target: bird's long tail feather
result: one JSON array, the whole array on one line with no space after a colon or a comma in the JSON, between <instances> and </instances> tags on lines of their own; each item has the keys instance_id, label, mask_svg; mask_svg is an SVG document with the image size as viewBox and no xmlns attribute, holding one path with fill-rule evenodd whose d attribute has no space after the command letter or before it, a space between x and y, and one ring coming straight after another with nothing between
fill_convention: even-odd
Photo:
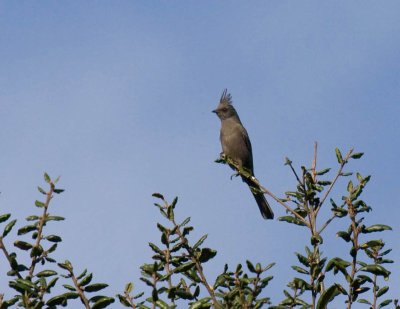
<instances>
[{"instance_id":1,"label":"bird's long tail feather","mask_svg":"<svg viewBox=\"0 0 400 309\"><path fill-rule=\"evenodd\" d=\"M241 178L248 184L251 191L256 201L260 211L264 219L272 219L274 218L274 214L264 195L260 190L260 189L255 183L248 179L244 177Z\"/></svg>"}]
</instances>

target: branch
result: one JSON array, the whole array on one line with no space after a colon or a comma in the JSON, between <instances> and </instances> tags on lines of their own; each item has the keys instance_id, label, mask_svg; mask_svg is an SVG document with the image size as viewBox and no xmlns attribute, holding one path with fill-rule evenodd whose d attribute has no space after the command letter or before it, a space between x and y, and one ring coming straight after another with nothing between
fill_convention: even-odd
<instances>
[{"instance_id":1,"label":"branch","mask_svg":"<svg viewBox=\"0 0 400 309\"><path fill-rule=\"evenodd\" d=\"M317 233L317 235L321 235L320 234L327 226L333 219L337 217L337 215L338 214L334 213L331 218L328 219L325 223L320 229Z\"/></svg>"},{"instance_id":2,"label":"branch","mask_svg":"<svg viewBox=\"0 0 400 309\"><path fill-rule=\"evenodd\" d=\"M316 168L317 152L317 142L315 142L314 157L312 167L312 177L315 184L316 182Z\"/></svg>"},{"instance_id":3,"label":"branch","mask_svg":"<svg viewBox=\"0 0 400 309\"><path fill-rule=\"evenodd\" d=\"M43 215L40 219L40 221L38 229L38 235L37 235L35 247L38 247L42 238L42 230L48 216L47 210L49 206L51 200L53 196L53 194L55 187L54 183L50 180L50 189L46 194L47 196L46 201L44 205ZM32 278L36 263L38 263L42 257L32 256L32 261L29 272L29 277Z\"/></svg>"},{"instance_id":4,"label":"branch","mask_svg":"<svg viewBox=\"0 0 400 309\"><path fill-rule=\"evenodd\" d=\"M14 269L13 265L12 264L12 260L3 242L3 236L0 236L0 248L3 252L9 263L12 270L13 269L16 273L17 277L20 279L22 279L22 277L17 269Z\"/></svg>"},{"instance_id":5,"label":"branch","mask_svg":"<svg viewBox=\"0 0 400 309\"><path fill-rule=\"evenodd\" d=\"M86 309L91 309L90 304L89 306L89 301L84 294L78 282L78 281L73 272L72 265L69 265L68 269L70 274L70 276L74 283L75 289L79 295L80 298Z\"/></svg>"},{"instance_id":6,"label":"branch","mask_svg":"<svg viewBox=\"0 0 400 309\"><path fill-rule=\"evenodd\" d=\"M344 158L336 175L334 179L328 188L325 194L316 210L316 215L324 202L328 196L335 183L339 177L340 176L341 176L344 165L345 165L350 157L352 152L353 152L354 148L351 148L349 152L345 158Z\"/></svg>"},{"instance_id":7,"label":"branch","mask_svg":"<svg viewBox=\"0 0 400 309\"><path fill-rule=\"evenodd\" d=\"M218 159L214 162L221 163L226 163L234 167L237 171L237 173L246 178L250 180L261 189L262 189L263 193L264 193L270 196L287 209L287 211L288 211L294 215L305 224L306 224L306 226L310 227L310 223L297 213L288 205L271 193L271 192L261 185L257 179L237 163L234 161L229 157L224 154L221 154L221 158ZM301 183L296 173L292 167L293 172L296 176L297 180ZM291 162L287 157L287 164L291 166Z\"/></svg>"},{"instance_id":8,"label":"branch","mask_svg":"<svg viewBox=\"0 0 400 309\"><path fill-rule=\"evenodd\" d=\"M202 268L201 263L196 256L192 248L188 245L187 241L182 233L180 229L180 225L176 223L175 219L170 219L170 220L174 225L174 227L178 227L177 228L176 232L180 239L184 245L183 246L187 252L192 262L194 263L198 273L200 275L202 284L204 285L213 301L213 305L216 309L221 307L217 300L213 289L209 284L207 281ZM163 198L162 199L165 205L165 208L168 208L169 206L168 202Z\"/></svg>"}]
</instances>

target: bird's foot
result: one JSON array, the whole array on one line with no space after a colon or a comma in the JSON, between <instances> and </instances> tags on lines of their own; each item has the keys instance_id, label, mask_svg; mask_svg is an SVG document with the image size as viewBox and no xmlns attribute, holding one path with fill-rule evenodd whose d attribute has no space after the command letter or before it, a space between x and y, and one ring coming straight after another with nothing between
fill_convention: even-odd
<instances>
[{"instance_id":1,"label":"bird's foot","mask_svg":"<svg viewBox=\"0 0 400 309\"><path fill-rule=\"evenodd\" d=\"M236 177L240 175L240 173L238 172L235 173L230 176L231 181L233 178L234 177Z\"/></svg>"}]
</instances>

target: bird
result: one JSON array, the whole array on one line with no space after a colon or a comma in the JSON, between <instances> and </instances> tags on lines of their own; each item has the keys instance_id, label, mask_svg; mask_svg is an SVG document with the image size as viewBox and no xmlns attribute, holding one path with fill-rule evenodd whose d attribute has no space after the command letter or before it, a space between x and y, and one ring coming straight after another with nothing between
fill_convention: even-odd
<instances>
[{"instance_id":1,"label":"bird","mask_svg":"<svg viewBox=\"0 0 400 309\"><path fill-rule=\"evenodd\" d=\"M251 143L247 132L245 128L242 124L236 111L232 104L232 99L231 94L227 92L227 89L224 89L218 107L211 112L215 112L221 121L220 138L223 153L242 167L248 170L254 178L254 172L252 150ZM274 214L259 186L254 182L241 174L242 179L249 187L256 201L263 218L266 219L274 219ZM232 165L231 168L236 169Z\"/></svg>"}]
</instances>

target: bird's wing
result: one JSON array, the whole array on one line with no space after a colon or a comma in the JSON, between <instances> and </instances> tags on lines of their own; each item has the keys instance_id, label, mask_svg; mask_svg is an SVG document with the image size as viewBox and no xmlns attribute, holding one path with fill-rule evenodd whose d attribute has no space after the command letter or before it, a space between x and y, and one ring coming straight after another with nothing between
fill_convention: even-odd
<instances>
[{"instance_id":1,"label":"bird's wing","mask_svg":"<svg viewBox=\"0 0 400 309\"><path fill-rule=\"evenodd\" d=\"M247 150L246 152L246 156L247 157L243 158L243 166L251 170L252 174L254 174L253 169L253 165L252 148L250 140L246 130L242 125L242 136L244 144Z\"/></svg>"}]
</instances>

